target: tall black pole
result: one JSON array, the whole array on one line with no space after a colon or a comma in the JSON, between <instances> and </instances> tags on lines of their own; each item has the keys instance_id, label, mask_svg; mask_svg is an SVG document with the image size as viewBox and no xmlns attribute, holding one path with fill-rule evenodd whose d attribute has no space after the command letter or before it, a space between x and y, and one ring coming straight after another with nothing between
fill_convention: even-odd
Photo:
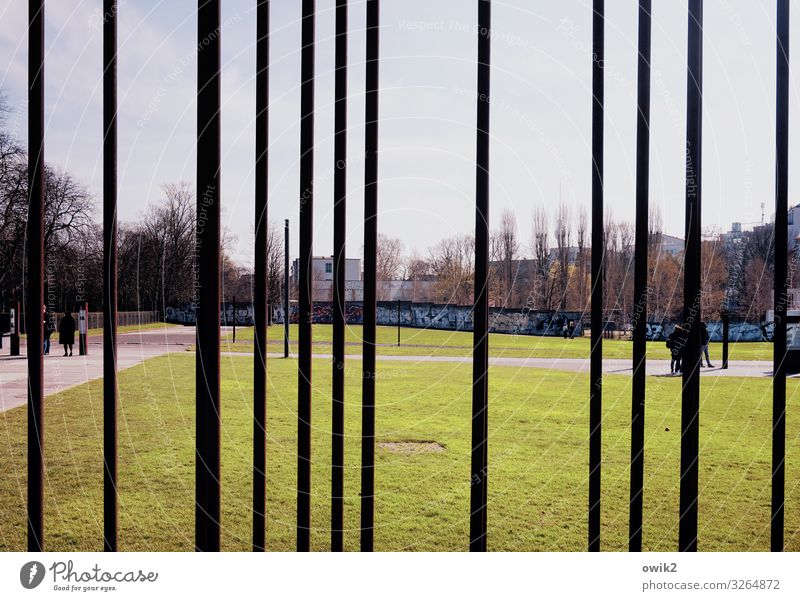
<instances>
[{"instance_id":1,"label":"tall black pole","mask_svg":"<svg viewBox=\"0 0 800 601\"><path fill-rule=\"evenodd\" d=\"M700 359L701 355L699 323L701 319L700 310L701 209L702 141L702 22L703 0L689 0L688 39L686 163L686 208L684 286L684 325L687 330L687 339L682 364L683 382L681 428L681 467L680 490L679 551L697 551L698 492Z\"/></svg>"},{"instance_id":2,"label":"tall black pole","mask_svg":"<svg viewBox=\"0 0 800 601\"><path fill-rule=\"evenodd\" d=\"M311 444L312 348L313 208L314 70L315 0L302 0L301 98L300 165L299 291L298 432L297 541L297 551L310 551L311 496Z\"/></svg>"},{"instance_id":3,"label":"tall black pole","mask_svg":"<svg viewBox=\"0 0 800 601\"><path fill-rule=\"evenodd\" d=\"M632 408L631 441L629 551L641 551L642 539L644 464L644 442L647 306L649 187L649 144L650 88L651 22L651 0L639 0L638 79L637 103L636 196L634 290Z\"/></svg>"},{"instance_id":4,"label":"tall black pole","mask_svg":"<svg viewBox=\"0 0 800 601\"><path fill-rule=\"evenodd\" d=\"M334 167L334 255L333 276L334 282L332 396L332 416L331 551L343 551L344 444L345 333L346 241L346 196L347 126L347 23L348 9L347 0L337 0L336 9L335 80Z\"/></svg>"},{"instance_id":5,"label":"tall black pole","mask_svg":"<svg viewBox=\"0 0 800 601\"><path fill-rule=\"evenodd\" d=\"M775 218L774 329L774 350L772 466L771 523L771 551L782 551L784 546L784 521L786 406L786 356L787 338L786 317L790 276L787 265L788 253L788 142L789 114L789 56L790 0L777 0L777 66L776 89L776 157Z\"/></svg>"},{"instance_id":6,"label":"tall black pole","mask_svg":"<svg viewBox=\"0 0 800 601\"><path fill-rule=\"evenodd\" d=\"M360 547L361 551L372 551L374 540L374 476L376 348L376 276L378 170L379 30L379 0L367 0L366 31L366 83L365 145L364 278L362 392L362 439Z\"/></svg>"},{"instance_id":7,"label":"tall black pole","mask_svg":"<svg viewBox=\"0 0 800 601\"><path fill-rule=\"evenodd\" d=\"M28 188L29 197L27 238L28 282L24 289L27 293L26 308L28 394L28 439L28 551L42 551L44 547L43 528L44 482L44 418L43 395L44 364L43 349L44 265L44 23L44 0L29 0L28 55L28 139L29 155Z\"/></svg>"},{"instance_id":8,"label":"tall black pole","mask_svg":"<svg viewBox=\"0 0 800 601\"><path fill-rule=\"evenodd\" d=\"M266 364L268 315L267 296L268 230L268 138L269 116L268 110L269 96L269 0L258 0L256 19L257 36L256 47L256 122L255 145L255 256L254 285L254 335L255 345L254 368L254 424L253 491L253 551L265 551L266 509L266 422L267 402L266 398L267 376ZM235 307L234 303L234 333L235 329Z\"/></svg>"},{"instance_id":9,"label":"tall black pole","mask_svg":"<svg viewBox=\"0 0 800 601\"><path fill-rule=\"evenodd\" d=\"M591 317L590 380L589 498L588 527L588 551L600 551L601 453L602 380L603 291L604 273L603 171L604 63L604 0L593 0L593 38L592 83L593 96L592 111L592 190Z\"/></svg>"},{"instance_id":10,"label":"tall black pole","mask_svg":"<svg viewBox=\"0 0 800 601\"><path fill-rule=\"evenodd\" d=\"M478 33L476 169L475 276L474 303L472 410L470 504L470 551L487 551L487 491L488 469L488 262L489 237L490 77L491 21L491 0L478 0Z\"/></svg>"},{"instance_id":11,"label":"tall black pole","mask_svg":"<svg viewBox=\"0 0 800 601\"><path fill-rule=\"evenodd\" d=\"M196 551L219 551L220 545L220 255L220 0L198 0L197 149L197 225L196 249L197 267L195 300L197 319L196 380Z\"/></svg>"},{"instance_id":12,"label":"tall black pole","mask_svg":"<svg viewBox=\"0 0 800 601\"><path fill-rule=\"evenodd\" d=\"M289 340L290 322L289 281L289 220L285 218L284 239L284 326L284 358L289 358Z\"/></svg>"},{"instance_id":13,"label":"tall black pole","mask_svg":"<svg viewBox=\"0 0 800 601\"><path fill-rule=\"evenodd\" d=\"M118 502L117 491L117 353L116 344L117 322L117 157L117 7L117 0L104 0L103 45L103 114L104 122L103 169L104 279L103 364L104 414L104 551L117 551Z\"/></svg>"}]
</instances>

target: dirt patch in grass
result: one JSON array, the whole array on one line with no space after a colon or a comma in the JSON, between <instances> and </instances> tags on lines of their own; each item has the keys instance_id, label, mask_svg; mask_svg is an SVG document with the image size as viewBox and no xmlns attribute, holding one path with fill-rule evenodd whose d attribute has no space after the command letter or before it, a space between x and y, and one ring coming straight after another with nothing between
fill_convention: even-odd
<instances>
[{"instance_id":1,"label":"dirt patch in grass","mask_svg":"<svg viewBox=\"0 0 800 601\"><path fill-rule=\"evenodd\" d=\"M394 453L403 454L436 453L443 453L446 449L443 445L435 441L387 441L378 443L378 447Z\"/></svg>"}]
</instances>

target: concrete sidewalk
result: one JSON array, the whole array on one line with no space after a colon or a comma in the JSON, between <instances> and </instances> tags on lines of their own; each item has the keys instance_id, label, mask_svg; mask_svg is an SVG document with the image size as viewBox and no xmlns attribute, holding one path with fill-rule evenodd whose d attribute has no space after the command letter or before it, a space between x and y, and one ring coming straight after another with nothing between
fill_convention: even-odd
<instances>
[{"instance_id":1,"label":"concrete sidewalk","mask_svg":"<svg viewBox=\"0 0 800 601\"><path fill-rule=\"evenodd\" d=\"M589 359L563 358L497 358L489 358L489 366L531 368L582 373L589 373ZM772 361L738 361L729 363L729 369L723 370L720 363L713 368L702 368L701 377L772 377ZM472 357L457 357L397 355L378 355L376 360L418 363L455 363L472 364ZM611 375L632 375L632 361L627 359L603 359L603 373ZM646 365L646 375L651 376L678 377L681 374L670 374L670 360L649 360ZM253 353L223 353L224 356L253 356ZM323 359L332 359L332 354L314 354L314 358ZM362 359L361 355L345 355L345 359L358 361ZM281 353L269 353L268 357L275 358L284 357ZM296 359L296 353L289 356ZM787 377L799 377L799 374Z\"/></svg>"},{"instance_id":2,"label":"concrete sidewalk","mask_svg":"<svg viewBox=\"0 0 800 601\"><path fill-rule=\"evenodd\" d=\"M102 337L90 337L88 355L78 356L78 345L74 345L72 357L63 357L63 347L56 344L58 338L54 336L51 340L50 356L45 357L44 394L48 395L103 377ZM118 335L118 348L117 361L119 370L127 369L148 359L172 352L179 352L195 342L195 328L170 327L162 329L122 334ZM6 354L0 356L0 412L27 404L27 365L25 340L21 340L21 356L13 357Z\"/></svg>"}]
</instances>

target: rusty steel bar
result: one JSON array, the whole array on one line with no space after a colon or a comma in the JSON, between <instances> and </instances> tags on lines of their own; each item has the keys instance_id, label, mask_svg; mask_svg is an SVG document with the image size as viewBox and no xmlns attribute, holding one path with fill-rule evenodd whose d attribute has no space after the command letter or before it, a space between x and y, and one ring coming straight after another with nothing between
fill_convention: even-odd
<instances>
[{"instance_id":1,"label":"rusty steel bar","mask_svg":"<svg viewBox=\"0 0 800 601\"><path fill-rule=\"evenodd\" d=\"M786 416L787 332L786 321L787 305L789 301L788 290L792 275L788 269L788 173L789 105L789 55L790 5L789 0L777 0L776 140L776 154L775 219L774 234L775 244L774 297L773 402L771 520L771 551L783 551L784 545L785 458Z\"/></svg>"},{"instance_id":2,"label":"rusty steel bar","mask_svg":"<svg viewBox=\"0 0 800 601\"><path fill-rule=\"evenodd\" d=\"M604 277L603 187L603 169L604 67L604 0L594 0L593 7L592 105L592 220L591 289L590 406L589 473L588 546L589 551L600 551L601 455L602 380L603 289Z\"/></svg>"},{"instance_id":3,"label":"rusty steel bar","mask_svg":"<svg viewBox=\"0 0 800 601\"><path fill-rule=\"evenodd\" d=\"M648 275L649 195L649 152L650 96L651 16L651 0L640 0L638 12L639 18L637 104L636 189L634 292L632 406L631 431L630 511L629 528L629 551L642 551L642 537L644 468L644 435L646 375L646 348Z\"/></svg>"},{"instance_id":4,"label":"rusty steel bar","mask_svg":"<svg viewBox=\"0 0 800 601\"><path fill-rule=\"evenodd\" d=\"M28 526L28 551L44 551L43 517L44 495L44 410L43 399L44 362L43 349L44 265L44 168L44 0L29 0L28 51L28 144L29 154L28 187L29 199L26 250L28 265L28 285L23 288L27 291L26 310L28 393L27 414L28 423L27 430L28 476L27 494Z\"/></svg>"},{"instance_id":5,"label":"rusty steel bar","mask_svg":"<svg viewBox=\"0 0 800 601\"><path fill-rule=\"evenodd\" d=\"M220 0L198 0L197 143L197 228L196 246L197 268L195 299L197 320L196 379L196 502L195 522L197 551L219 551L220 545L220 268Z\"/></svg>"},{"instance_id":6,"label":"rusty steel bar","mask_svg":"<svg viewBox=\"0 0 800 601\"><path fill-rule=\"evenodd\" d=\"M104 129L103 152L103 224L104 246L103 260L104 310L103 331L104 452L104 551L117 551L118 512L117 477L117 416L118 394L117 371L118 269L117 260L117 38L117 0L103 0L103 117Z\"/></svg>"},{"instance_id":7,"label":"rusty steel bar","mask_svg":"<svg viewBox=\"0 0 800 601\"><path fill-rule=\"evenodd\" d=\"M476 192L475 267L473 355L470 506L470 551L487 551L487 488L488 466L488 307L489 239L489 216L490 86L491 0L479 0L478 5L477 107L476 142Z\"/></svg>"},{"instance_id":8,"label":"rusty steel bar","mask_svg":"<svg viewBox=\"0 0 800 601\"><path fill-rule=\"evenodd\" d=\"M686 187L684 293L683 321L687 332L682 367L681 450L679 535L679 551L697 551L699 450L699 408L701 348L700 343L701 236L702 118L702 28L703 0L690 0L688 24L686 168Z\"/></svg>"},{"instance_id":9,"label":"rusty steel bar","mask_svg":"<svg viewBox=\"0 0 800 601\"><path fill-rule=\"evenodd\" d=\"M299 283L298 398L298 458L297 501L297 551L310 551L311 503L311 442L312 368L313 252L313 189L314 167L313 161L314 129L315 0L302 0L301 96L300 167Z\"/></svg>"},{"instance_id":10,"label":"rusty steel bar","mask_svg":"<svg viewBox=\"0 0 800 601\"><path fill-rule=\"evenodd\" d=\"M331 551L343 551L344 471L344 425L345 353L346 236L347 91L347 28L348 6L347 0L337 0L335 23L336 34L335 51L335 83L334 168L333 289L332 438L331 515Z\"/></svg>"},{"instance_id":11,"label":"rusty steel bar","mask_svg":"<svg viewBox=\"0 0 800 601\"><path fill-rule=\"evenodd\" d=\"M378 177L379 59L379 0L367 0L366 13L366 94L365 123L364 254L363 352L362 373L362 450L361 485L360 550L372 552L374 543L375 431L376 331L376 277Z\"/></svg>"},{"instance_id":12,"label":"rusty steel bar","mask_svg":"<svg viewBox=\"0 0 800 601\"><path fill-rule=\"evenodd\" d=\"M269 28L270 0L258 0L256 10L256 80L255 185L255 259L253 300L254 308L254 340L255 344L254 367L253 433L254 437L253 458L253 551L264 551L266 531L266 447L267 383L267 329L268 325L267 276L269 223L268 218L268 139L269 117L268 107L269 99ZM234 303L234 328L235 324L235 307Z\"/></svg>"}]
</instances>

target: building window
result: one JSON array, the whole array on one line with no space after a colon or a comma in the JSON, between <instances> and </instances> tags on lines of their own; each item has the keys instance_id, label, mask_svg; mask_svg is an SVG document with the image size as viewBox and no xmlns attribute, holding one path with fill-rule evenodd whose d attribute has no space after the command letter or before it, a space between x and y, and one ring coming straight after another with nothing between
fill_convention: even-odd
<instances>
[{"instance_id":1,"label":"building window","mask_svg":"<svg viewBox=\"0 0 800 601\"><path fill-rule=\"evenodd\" d=\"M326 263L325 266L325 272L328 273L332 273L332 263Z\"/></svg>"}]
</instances>

